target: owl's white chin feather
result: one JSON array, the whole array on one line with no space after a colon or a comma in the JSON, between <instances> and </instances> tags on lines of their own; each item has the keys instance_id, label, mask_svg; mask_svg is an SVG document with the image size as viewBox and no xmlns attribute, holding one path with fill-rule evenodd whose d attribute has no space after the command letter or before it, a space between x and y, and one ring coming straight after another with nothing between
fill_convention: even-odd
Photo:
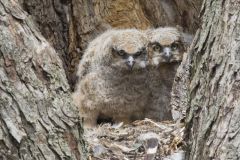
<instances>
[{"instance_id":1,"label":"owl's white chin feather","mask_svg":"<svg viewBox=\"0 0 240 160\"><path fill-rule=\"evenodd\" d=\"M143 61L140 62L140 67L143 68L147 67L146 66L146 63Z\"/></svg>"},{"instance_id":2,"label":"owl's white chin feather","mask_svg":"<svg viewBox=\"0 0 240 160\"><path fill-rule=\"evenodd\" d=\"M155 65L159 65L159 59L160 58L156 57L154 58L153 59L153 64Z\"/></svg>"}]
</instances>

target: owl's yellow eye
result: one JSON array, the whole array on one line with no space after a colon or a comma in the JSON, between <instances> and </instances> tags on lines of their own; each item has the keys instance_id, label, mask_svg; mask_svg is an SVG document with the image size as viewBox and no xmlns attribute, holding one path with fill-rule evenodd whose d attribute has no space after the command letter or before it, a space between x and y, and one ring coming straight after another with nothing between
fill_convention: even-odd
<instances>
[{"instance_id":1,"label":"owl's yellow eye","mask_svg":"<svg viewBox=\"0 0 240 160\"><path fill-rule=\"evenodd\" d=\"M179 46L178 43L173 43L171 46L172 49L174 50L178 49Z\"/></svg>"},{"instance_id":2,"label":"owl's yellow eye","mask_svg":"<svg viewBox=\"0 0 240 160\"><path fill-rule=\"evenodd\" d=\"M161 50L161 46L159 45L154 45L153 48L154 51L160 51Z\"/></svg>"},{"instance_id":3,"label":"owl's yellow eye","mask_svg":"<svg viewBox=\"0 0 240 160\"><path fill-rule=\"evenodd\" d=\"M141 51L137 52L133 55L136 57L140 56L142 53Z\"/></svg>"},{"instance_id":4,"label":"owl's yellow eye","mask_svg":"<svg viewBox=\"0 0 240 160\"><path fill-rule=\"evenodd\" d=\"M147 53L146 48L144 47L139 51L137 52L133 55L135 58L142 55L146 55Z\"/></svg>"},{"instance_id":5,"label":"owl's yellow eye","mask_svg":"<svg viewBox=\"0 0 240 160\"><path fill-rule=\"evenodd\" d=\"M118 53L120 56L124 56L126 54L124 50L119 50Z\"/></svg>"}]
</instances>

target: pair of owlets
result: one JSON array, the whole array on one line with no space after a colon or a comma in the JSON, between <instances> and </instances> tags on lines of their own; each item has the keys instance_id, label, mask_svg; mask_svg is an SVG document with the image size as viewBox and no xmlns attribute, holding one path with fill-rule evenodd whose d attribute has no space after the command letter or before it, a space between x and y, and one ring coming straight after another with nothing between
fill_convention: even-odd
<instances>
[{"instance_id":1,"label":"pair of owlets","mask_svg":"<svg viewBox=\"0 0 240 160\"><path fill-rule=\"evenodd\" d=\"M170 102L170 93L174 76L178 65L182 58L185 48L183 35L178 29L168 27L166 28L160 28L147 31L140 31L135 29L117 30L111 30L106 32L99 36L90 43L80 62L77 75L79 79L76 90L73 94L74 103L80 108L80 113L84 120L86 126L95 126L98 118L110 118L115 122L127 122L147 117L157 120L164 120L171 119L171 113L168 106Z\"/></svg>"}]
</instances>

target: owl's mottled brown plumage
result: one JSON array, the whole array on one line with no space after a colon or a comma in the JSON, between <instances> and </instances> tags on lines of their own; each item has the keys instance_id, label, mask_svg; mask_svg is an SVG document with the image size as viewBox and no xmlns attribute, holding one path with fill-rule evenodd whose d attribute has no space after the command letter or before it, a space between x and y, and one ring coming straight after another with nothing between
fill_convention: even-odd
<instances>
[{"instance_id":1,"label":"owl's mottled brown plumage","mask_svg":"<svg viewBox=\"0 0 240 160\"><path fill-rule=\"evenodd\" d=\"M137 119L143 118L144 116L143 110L147 102L148 93L146 85L146 63L147 53L145 48L147 44L147 39L144 33L135 29L129 29L125 30L111 30L106 32L99 36L90 43L79 65L77 74L79 78L79 81L77 85L76 90L73 94L74 103L79 107L81 116L84 117L85 125L90 126L94 126L99 116L112 118L114 122L122 121L126 122Z\"/></svg>"},{"instance_id":2,"label":"owl's mottled brown plumage","mask_svg":"<svg viewBox=\"0 0 240 160\"><path fill-rule=\"evenodd\" d=\"M186 49L184 38L184 34L177 29L172 27L166 27L164 28L159 28L147 31L148 41L149 39L148 50L149 59L148 76L148 83L151 94L151 98L149 98L149 106L146 110L146 117L154 119L159 121L162 120L168 120L172 119L171 112L170 103L172 84L178 67L182 59L183 54Z\"/></svg>"}]
</instances>

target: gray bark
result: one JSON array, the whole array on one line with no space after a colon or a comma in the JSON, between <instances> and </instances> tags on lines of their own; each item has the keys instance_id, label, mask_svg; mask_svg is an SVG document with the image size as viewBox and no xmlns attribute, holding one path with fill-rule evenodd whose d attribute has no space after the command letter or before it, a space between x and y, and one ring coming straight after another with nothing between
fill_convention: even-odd
<instances>
[{"instance_id":1,"label":"gray bark","mask_svg":"<svg viewBox=\"0 0 240 160\"><path fill-rule=\"evenodd\" d=\"M60 56L60 57L63 62L64 68L70 85L73 84L72 75L74 66L71 60L75 57L77 56L75 55L69 54L69 50L68 52L69 46L69 31L71 16L71 4L69 0L44 0L46 1L38 0L21 0L21 5L26 12L32 17L34 23L41 33L45 38L55 49Z\"/></svg>"},{"instance_id":2,"label":"gray bark","mask_svg":"<svg viewBox=\"0 0 240 160\"><path fill-rule=\"evenodd\" d=\"M240 5L239 0L213 0L209 1L204 1L201 13L202 25L198 33L195 37L195 41L192 45L189 53L179 69L177 77L175 80L173 91L174 96L172 102L177 109L186 109L186 139L189 145L189 149L187 153L187 159L201 160L210 159L219 159L224 160L229 159L236 160L240 159L240 134L239 130L240 124L240 85L239 81L240 77L240 12Z\"/></svg>"},{"instance_id":3,"label":"gray bark","mask_svg":"<svg viewBox=\"0 0 240 160\"><path fill-rule=\"evenodd\" d=\"M0 159L6 160L29 159L46 159L50 160L57 159L84 159L84 143L82 137L82 131L81 124L78 117L78 112L76 107L72 105L70 95L70 90L62 64L61 60L56 52L37 30L32 21L27 15L19 6L18 2L13 0L0 0Z\"/></svg>"}]
</instances>

